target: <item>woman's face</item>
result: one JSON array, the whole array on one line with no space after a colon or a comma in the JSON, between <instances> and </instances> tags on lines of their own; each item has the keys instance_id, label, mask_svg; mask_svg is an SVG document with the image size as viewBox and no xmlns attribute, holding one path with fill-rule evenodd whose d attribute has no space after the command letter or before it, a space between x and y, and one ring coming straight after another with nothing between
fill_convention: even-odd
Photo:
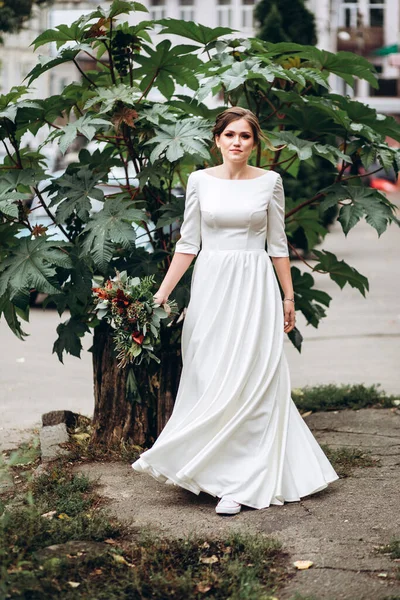
<instances>
[{"instance_id":1,"label":"woman's face","mask_svg":"<svg viewBox=\"0 0 400 600\"><path fill-rule=\"evenodd\" d=\"M247 163L255 144L253 132L251 127L247 120L242 118L232 122L222 131L221 135L214 138L217 146L221 151L224 162L243 163Z\"/></svg>"}]
</instances>

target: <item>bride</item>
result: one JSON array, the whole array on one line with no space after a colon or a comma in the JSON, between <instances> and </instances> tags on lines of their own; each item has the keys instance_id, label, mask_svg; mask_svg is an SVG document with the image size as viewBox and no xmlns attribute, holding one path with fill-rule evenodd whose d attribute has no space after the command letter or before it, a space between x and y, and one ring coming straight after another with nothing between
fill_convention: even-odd
<instances>
[{"instance_id":1,"label":"bride","mask_svg":"<svg viewBox=\"0 0 400 600\"><path fill-rule=\"evenodd\" d=\"M191 173L188 180L183 224L170 267L154 299L159 303L165 302L196 256L190 296L181 338L183 368L173 412L168 422L151 449L144 451L132 465L134 470L147 473L162 482L180 486L197 494L202 491L220 499L215 509L218 514L237 514L243 505L257 509L294 501L323 489L338 476L299 413L291 397L290 377L282 340L295 327L295 304L287 242L284 227L284 193L282 179L278 173L248 165L249 158L263 136L256 116L247 109L232 107L218 115L213 131L214 141L222 156L222 165Z\"/></svg>"}]
</instances>

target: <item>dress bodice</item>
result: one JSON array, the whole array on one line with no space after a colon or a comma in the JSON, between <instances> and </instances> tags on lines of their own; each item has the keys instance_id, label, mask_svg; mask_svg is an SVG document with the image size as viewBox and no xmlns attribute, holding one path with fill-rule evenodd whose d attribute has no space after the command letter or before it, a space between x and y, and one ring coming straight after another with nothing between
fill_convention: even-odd
<instances>
[{"instance_id":1,"label":"dress bodice","mask_svg":"<svg viewBox=\"0 0 400 600\"><path fill-rule=\"evenodd\" d=\"M288 256L287 242L284 227L284 195L281 177L277 173L270 171L254 179L240 180L230 180L217 178L206 171L196 171L189 176L186 195L184 219L181 229L181 236L176 245L175 252L197 254L201 250L219 250L232 251L263 250L267 241L269 256Z\"/></svg>"}]
</instances>

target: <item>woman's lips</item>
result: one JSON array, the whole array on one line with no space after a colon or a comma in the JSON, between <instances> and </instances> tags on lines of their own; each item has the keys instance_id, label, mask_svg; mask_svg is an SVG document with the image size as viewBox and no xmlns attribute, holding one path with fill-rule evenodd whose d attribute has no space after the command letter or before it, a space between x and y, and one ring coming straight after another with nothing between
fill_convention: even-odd
<instances>
[{"instance_id":1,"label":"woman's lips","mask_svg":"<svg viewBox=\"0 0 400 600\"><path fill-rule=\"evenodd\" d=\"M233 149L229 151L233 152L243 152L241 150L237 149Z\"/></svg>"}]
</instances>

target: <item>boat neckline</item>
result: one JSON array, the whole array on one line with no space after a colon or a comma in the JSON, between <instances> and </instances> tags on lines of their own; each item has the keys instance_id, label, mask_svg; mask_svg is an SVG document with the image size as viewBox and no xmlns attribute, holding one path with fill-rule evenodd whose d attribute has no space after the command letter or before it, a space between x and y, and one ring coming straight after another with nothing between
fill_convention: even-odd
<instances>
[{"instance_id":1,"label":"boat neckline","mask_svg":"<svg viewBox=\"0 0 400 600\"><path fill-rule=\"evenodd\" d=\"M212 178L221 181L229 181L231 182L246 181L246 182L260 179L264 177L268 174L272 172L270 171L266 171L261 175L257 177L245 179L234 179L220 178L212 175L207 172L207 170L203 169L200 171Z\"/></svg>"}]
</instances>

